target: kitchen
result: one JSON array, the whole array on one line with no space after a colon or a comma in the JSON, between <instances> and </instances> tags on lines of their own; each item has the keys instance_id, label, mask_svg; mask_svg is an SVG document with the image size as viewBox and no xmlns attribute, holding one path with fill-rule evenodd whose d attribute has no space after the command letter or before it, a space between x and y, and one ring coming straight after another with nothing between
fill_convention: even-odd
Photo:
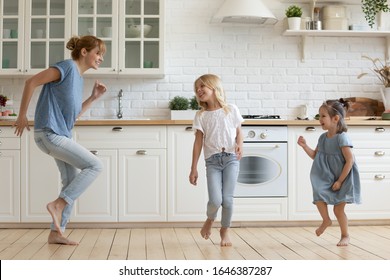
<instances>
[{"instance_id":1,"label":"kitchen","mask_svg":"<svg viewBox=\"0 0 390 280\"><path fill-rule=\"evenodd\" d=\"M165 74L163 78L117 77L99 77L108 87L108 93L85 115L86 123L90 119L116 119L118 91L123 90L123 118L149 118L153 120L161 120L161 125L166 125L165 120L169 119L168 101L176 95L184 95L190 98L193 94L193 82L199 75L210 72L221 76L230 102L235 103L243 114L256 114L279 115L291 126L307 124L294 121L299 114L303 104L308 105L308 117L312 120L323 100L344 97L369 97L373 99L380 99L379 86L374 76L368 76L357 80L357 76L371 66L370 62L362 59L362 55L384 58L386 51L385 37L307 37L305 43L305 58L302 62L301 36L283 36L286 26L284 11L292 1L265 1L279 21L275 25L231 24L209 23L223 1L189 0L165 0L165 38L164 58ZM3 93L13 100L13 110L17 109L20 102L23 86L24 78L14 77L0 78ZM108 142L113 138L106 138L107 142L95 143L89 142L95 133L94 128L80 126L80 136L87 132L83 141L91 144L91 148L101 148L107 150L106 158L111 158L110 149L122 147ZM173 211L168 214L172 222L190 223L198 220L198 216L178 211ZM364 17L360 9L359 1L346 1L356 3L347 6L354 24L365 23ZM155 190L156 198L163 206L166 195L173 197L180 193L179 197L187 197L193 195L189 190L176 189L176 191L168 190L169 194ZM281 209L278 220L287 216L288 206L285 199L277 198L271 202L270 208ZM110 208L107 212L115 212L112 216L108 217L115 224L119 215L114 211L120 211L124 222L128 218L134 222L139 216L139 212L129 218L125 211ZM30 210L33 215L24 217L26 221L38 221L44 223L48 218ZM253 219L275 221L273 216L264 217L264 209L257 210L259 216L254 215ZM305 14L309 15L310 1L293 1L302 6ZM86 78L85 97L89 94L94 78ZM244 219L248 211L238 209L237 217ZM249 199L242 203L242 209L253 207ZM163 149L167 143L155 143L154 148ZM183 168L178 174L187 178L188 170ZM33 116L34 103L38 97L36 93L29 114ZM184 146L175 149L178 153L189 149ZM162 213L166 213L168 205L158 209ZM196 190L198 196L205 200L204 193ZM373 121L372 125L385 125L380 121ZM299 204L295 220L300 220ZM188 141L192 141L192 134L185 136ZM119 195L115 189L109 197ZM193 205L203 210L203 199L200 205ZM309 210L306 217L310 222L311 214ZM179 132L170 127L172 135ZM190 126L190 122L183 122L183 126ZM168 148L176 146L170 141ZM180 201L175 206L184 207ZM160 217L151 217L155 222ZM161 220L165 221L166 217L161 215ZM141 126L148 121L140 121ZM308 126L316 123L309 121ZM289 143L290 150L294 143ZM164 134L163 129L157 133ZM178 201L174 198L167 201ZM139 201L128 201L137 204ZM384 214L383 220L389 217ZM142 218L145 223L149 220Z\"/></svg>"}]
</instances>

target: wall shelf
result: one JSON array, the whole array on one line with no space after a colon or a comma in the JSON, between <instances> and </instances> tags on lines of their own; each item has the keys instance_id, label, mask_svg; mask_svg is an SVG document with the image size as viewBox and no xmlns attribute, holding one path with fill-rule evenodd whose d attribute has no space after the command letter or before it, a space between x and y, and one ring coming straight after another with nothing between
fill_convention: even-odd
<instances>
[{"instance_id":1,"label":"wall shelf","mask_svg":"<svg viewBox=\"0 0 390 280\"><path fill-rule=\"evenodd\" d=\"M368 31L336 30L286 30L283 34L283 36L296 36L294 37L301 36L301 59L304 63L306 56L306 38L309 37L380 37L385 39L386 43L386 48L385 59L388 60L390 56L390 31Z\"/></svg>"}]
</instances>

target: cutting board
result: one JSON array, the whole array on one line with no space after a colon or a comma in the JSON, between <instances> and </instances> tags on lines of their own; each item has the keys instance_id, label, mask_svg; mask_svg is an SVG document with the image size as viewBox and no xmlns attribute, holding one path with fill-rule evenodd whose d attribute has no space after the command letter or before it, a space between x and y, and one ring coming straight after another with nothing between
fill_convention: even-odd
<instances>
[{"instance_id":1,"label":"cutting board","mask_svg":"<svg viewBox=\"0 0 390 280\"><path fill-rule=\"evenodd\" d=\"M347 117L350 116L381 116L384 110L384 107L383 102L374 99L362 97L351 97L349 98L344 98L344 100L346 100L350 102L350 107L347 113Z\"/></svg>"}]
</instances>

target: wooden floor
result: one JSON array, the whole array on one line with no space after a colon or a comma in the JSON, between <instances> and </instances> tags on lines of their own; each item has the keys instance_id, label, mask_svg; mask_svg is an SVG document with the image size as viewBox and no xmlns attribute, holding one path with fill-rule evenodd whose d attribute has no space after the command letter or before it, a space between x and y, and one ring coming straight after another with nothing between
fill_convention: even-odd
<instances>
[{"instance_id":1,"label":"wooden floor","mask_svg":"<svg viewBox=\"0 0 390 280\"><path fill-rule=\"evenodd\" d=\"M47 260L51 259L60 260L66 259L77 260L102 260L109 259L124 260L128 259L139 260L254 260L262 259L273 260L340 260L344 259L353 260L390 260L390 226L350 226L351 243L346 247L336 247L340 235L338 226L331 226L322 236L318 237L314 234L315 227L238 227L230 230L233 247L219 247L219 231L214 227L210 240L204 240L199 233L199 228L179 228L173 227L163 228L97 229L69 229L66 233L70 239L81 242L78 246L70 246L47 244L48 229L0 229L0 260L23 260L34 259Z\"/></svg>"}]
</instances>

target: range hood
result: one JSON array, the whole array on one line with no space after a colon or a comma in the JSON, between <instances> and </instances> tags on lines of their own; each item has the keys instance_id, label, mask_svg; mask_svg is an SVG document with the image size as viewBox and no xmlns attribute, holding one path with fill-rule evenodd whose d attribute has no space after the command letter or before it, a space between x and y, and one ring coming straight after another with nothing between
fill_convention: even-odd
<instances>
[{"instance_id":1,"label":"range hood","mask_svg":"<svg viewBox=\"0 0 390 280\"><path fill-rule=\"evenodd\" d=\"M211 20L212 23L232 23L255 24L274 24L278 21L269 9L263 4L262 0L225 0L221 7Z\"/></svg>"}]
</instances>

